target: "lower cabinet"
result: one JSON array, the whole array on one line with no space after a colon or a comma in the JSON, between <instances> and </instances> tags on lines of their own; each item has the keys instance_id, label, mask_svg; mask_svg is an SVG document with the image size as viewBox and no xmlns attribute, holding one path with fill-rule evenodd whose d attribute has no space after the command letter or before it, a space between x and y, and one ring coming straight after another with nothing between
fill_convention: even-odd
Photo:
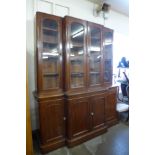
<instances>
[{"instance_id":1,"label":"lower cabinet","mask_svg":"<svg viewBox=\"0 0 155 155\"><path fill-rule=\"evenodd\" d=\"M115 88L111 88L111 89L99 91L100 92L89 92L78 94L67 95L59 97L42 98L37 100L39 104L40 138L41 142L40 145L42 153L45 153L66 145L70 147L77 145L97 136L102 134L107 131L108 127L118 123L117 115L116 110L116 96L117 91Z\"/></svg>"},{"instance_id":2,"label":"lower cabinet","mask_svg":"<svg viewBox=\"0 0 155 155\"><path fill-rule=\"evenodd\" d=\"M45 153L65 145L65 123L66 117L65 119L64 104L64 99L52 99L54 100L46 101L41 101L39 104L39 112L40 126L41 148L42 153Z\"/></svg>"},{"instance_id":3,"label":"lower cabinet","mask_svg":"<svg viewBox=\"0 0 155 155\"><path fill-rule=\"evenodd\" d=\"M80 97L78 96L67 100L68 106L67 105L68 112L67 119L68 117L67 126L67 130L68 128L67 135L68 135L67 142L68 146L71 147L75 145L79 144L85 141L98 135L107 131L107 127L105 124L105 95L103 94L99 95L89 95L85 97Z\"/></svg>"},{"instance_id":4,"label":"lower cabinet","mask_svg":"<svg viewBox=\"0 0 155 155\"><path fill-rule=\"evenodd\" d=\"M118 119L116 110L117 96L117 88L115 87L110 89L106 92L106 96L105 109L105 119L106 123L109 127L117 123L118 123Z\"/></svg>"},{"instance_id":5,"label":"lower cabinet","mask_svg":"<svg viewBox=\"0 0 155 155\"><path fill-rule=\"evenodd\" d=\"M105 123L105 95L104 94L100 95L92 96L90 101L91 103L91 113L90 113L92 117L92 129L96 129L101 128L103 127L104 129Z\"/></svg>"}]
</instances>

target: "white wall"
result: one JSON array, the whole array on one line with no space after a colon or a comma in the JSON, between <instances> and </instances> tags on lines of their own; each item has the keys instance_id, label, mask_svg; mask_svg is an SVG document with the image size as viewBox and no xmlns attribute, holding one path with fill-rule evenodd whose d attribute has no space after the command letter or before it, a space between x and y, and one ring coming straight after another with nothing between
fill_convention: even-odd
<instances>
[{"instance_id":1,"label":"white wall","mask_svg":"<svg viewBox=\"0 0 155 155\"><path fill-rule=\"evenodd\" d=\"M31 113L32 129L34 130L38 128L38 118L37 105L34 100L32 93L34 91L35 87L35 82L34 77L35 73L34 66L34 61L35 41L34 18L36 10L37 11L45 12L47 13L56 15L60 16L64 17L63 16L67 15L90 21L101 24L105 25L105 26L113 29L114 31L124 35L128 35L128 24L129 20L128 16L126 16L117 12L111 10L109 16L109 20L108 18L105 22L102 17L103 16L97 17L93 16L93 12L94 4L93 3L88 1L89 0L44 0L46 1L40 0L27 0L27 11L26 16L27 14L26 21L27 27L26 31L27 35L26 41L27 55L28 70L29 76L29 89L30 103Z\"/></svg>"}]
</instances>

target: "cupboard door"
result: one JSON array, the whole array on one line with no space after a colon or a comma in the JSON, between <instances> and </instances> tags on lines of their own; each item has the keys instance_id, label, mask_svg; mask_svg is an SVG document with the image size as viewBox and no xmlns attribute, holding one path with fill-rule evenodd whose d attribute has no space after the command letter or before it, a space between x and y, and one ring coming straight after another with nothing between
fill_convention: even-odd
<instances>
[{"instance_id":1,"label":"cupboard door","mask_svg":"<svg viewBox=\"0 0 155 155\"><path fill-rule=\"evenodd\" d=\"M97 24L95 24L88 22L88 76L89 86L94 86L101 85L102 83L102 72L103 74L102 57L102 26Z\"/></svg>"},{"instance_id":2,"label":"cupboard door","mask_svg":"<svg viewBox=\"0 0 155 155\"><path fill-rule=\"evenodd\" d=\"M66 76L66 84L68 89L82 89L86 87L86 30L87 32L86 25L86 21L85 21L70 17L66 17L65 21L66 23L66 27L67 33L65 40L66 38L66 71L67 69Z\"/></svg>"},{"instance_id":3,"label":"cupboard door","mask_svg":"<svg viewBox=\"0 0 155 155\"><path fill-rule=\"evenodd\" d=\"M113 90L109 90L107 93L105 105L105 115L107 122L108 120L117 119L116 106L117 100L116 96L117 98L117 90L115 89L111 89Z\"/></svg>"},{"instance_id":4,"label":"cupboard door","mask_svg":"<svg viewBox=\"0 0 155 155\"><path fill-rule=\"evenodd\" d=\"M104 68L104 83L107 84L112 84L112 75L113 57L112 53L113 47L113 31L107 28L104 28L103 31L104 32L103 35L103 40L104 50L103 48L104 56L104 66L103 64Z\"/></svg>"},{"instance_id":5,"label":"cupboard door","mask_svg":"<svg viewBox=\"0 0 155 155\"><path fill-rule=\"evenodd\" d=\"M52 90L61 89L62 87L62 61L62 20L61 18L56 16L50 15L43 13L37 13L37 37L38 57L38 64L39 62L38 69L38 84L39 90Z\"/></svg>"},{"instance_id":6,"label":"cupboard door","mask_svg":"<svg viewBox=\"0 0 155 155\"><path fill-rule=\"evenodd\" d=\"M90 114L89 112L90 110L88 98L79 98L75 99L71 99L69 100L68 113L68 122L69 120L68 134L69 138L79 136L84 134L88 132L90 127Z\"/></svg>"},{"instance_id":7,"label":"cupboard door","mask_svg":"<svg viewBox=\"0 0 155 155\"><path fill-rule=\"evenodd\" d=\"M91 102L92 108L90 113L92 117L92 122L93 120L92 124L92 128L94 129L99 128L104 126L105 118L105 98L104 94L100 96L97 96L91 97Z\"/></svg>"},{"instance_id":8,"label":"cupboard door","mask_svg":"<svg viewBox=\"0 0 155 155\"><path fill-rule=\"evenodd\" d=\"M42 143L49 143L55 141L60 141L58 140L64 139L65 135L65 122L64 107L64 103L63 99L56 99L58 100L47 101L49 102L44 102L40 103L40 108L39 106L40 114L40 123L41 137Z\"/></svg>"}]
</instances>

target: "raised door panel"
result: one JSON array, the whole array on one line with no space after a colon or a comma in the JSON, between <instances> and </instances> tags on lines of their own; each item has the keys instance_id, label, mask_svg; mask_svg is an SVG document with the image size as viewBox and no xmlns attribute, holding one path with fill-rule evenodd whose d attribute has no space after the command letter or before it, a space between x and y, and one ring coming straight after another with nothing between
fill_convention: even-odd
<instances>
[{"instance_id":1,"label":"raised door panel","mask_svg":"<svg viewBox=\"0 0 155 155\"><path fill-rule=\"evenodd\" d=\"M86 26L86 21L85 21L71 17L67 17L65 18L66 30L65 34L66 46L66 59L65 63L66 69L66 89L69 90L69 89L74 90L84 89L86 86L86 35L87 31Z\"/></svg>"},{"instance_id":2,"label":"raised door panel","mask_svg":"<svg viewBox=\"0 0 155 155\"><path fill-rule=\"evenodd\" d=\"M105 115L107 122L109 120L116 119L117 115L116 110L116 101L117 103L116 96L116 91L112 90L112 91L107 92L106 100L105 109Z\"/></svg>"},{"instance_id":3,"label":"raised door panel","mask_svg":"<svg viewBox=\"0 0 155 155\"><path fill-rule=\"evenodd\" d=\"M88 22L88 36L87 40L88 44L88 76L88 86L90 87L94 87L102 85L103 81L102 74L103 76L103 68L102 63L103 59L102 50L102 26L100 25Z\"/></svg>"},{"instance_id":4,"label":"raised door panel","mask_svg":"<svg viewBox=\"0 0 155 155\"><path fill-rule=\"evenodd\" d=\"M54 91L60 89L62 89L62 19L59 17L43 13L37 12L37 57L38 67L37 65L38 71L37 69L38 75L37 77L38 81L38 90L41 91Z\"/></svg>"},{"instance_id":5,"label":"raised door panel","mask_svg":"<svg viewBox=\"0 0 155 155\"><path fill-rule=\"evenodd\" d=\"M42 140L42 143L46 143L56 141L63 139L64 139L65 135L65 122L64 117L65 119L64 110L64 101L61 99L57 99L59 100L54 100L46 102L40 103L40 124Z\"/></svg>"},{"instance_id":6,"label":"raised door panel","mask_svg":"<svg viewBox=\"0 0 155 155\"><path fill-rule=\"evenodd\" d=\"M92 108L91 112L92 120L93 120L92 124L92 128L94 129L99 128L104 126L105 120L105 99L104 94L101 96L95 96L92 98L91 99Z\"/></svg>"},{"instance_id":7,"label":"raised door panel","mask_svg":"<svg viewBox=\"0 0 155 155\"><path fill-rule=\"evenodd\" d=\"M73 137L79 136L84 134L88 132L90 127L90 112L89 114L90 109L89 102L87 98L79 98L75 99L69 100L69 110L68 117L69 123L68 134L70 138Z\"/></svg>"},{"instance_id":8,"label":"raised door panel","mask_svg":"<svg viewBox=\"0 0 155 155\"><path fill-rule=\"evenodd\" d=\"M104 74L103 72L104 78L104 84L107 85L112 84L112 75L113 69L112 71L113 61L113 30L106 28L104 28L103 31L103 46L104 46L103 50L104 62L103 67L104 65Z\"/></svg>"}]
</instances>

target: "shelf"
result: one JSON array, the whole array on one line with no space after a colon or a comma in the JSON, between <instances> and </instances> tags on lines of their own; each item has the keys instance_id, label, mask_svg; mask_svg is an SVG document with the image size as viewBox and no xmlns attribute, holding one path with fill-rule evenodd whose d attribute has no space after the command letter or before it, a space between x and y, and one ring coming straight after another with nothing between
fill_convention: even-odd
<instances>
[{"instance_id":1,"label":"shelf","mask_svg":"<svg viewBox=\"0 0 155 155\"><path fill-rule=\"evenodd\" d=\"M42 75L47 76L58 76L58 73L45 73Z\"/></svg>"},{"instance_id":2,"label":"shelf","mask_svg":"<svg viewBox=\"0 0 155 155\"><path fill-rule=\"evenodd\" d=\"M71 63L81 63L85 60L81 58L83 58L84 57L80 58L79 57L79 56L74 56L74 59L73 57L70 59ZM80 57L81 57L82 56L80 56Z\"/></svg>"},{"instance_id":3,"label":"shelf","mask_svg":"<svg viewBox=\"0 0 155 155\"><path fill-rule=\"evenodd\" d=\"M100 39L102 38L98 37L93 36L93 37L90 38L96 40L102 40Z\"/></svg>"},{"instance_id":4,"label":"shelf","mask_svg":"<svg viewBox=\"0 0 155 155\"><path fill-rule=\"evenodd\" d=\"M49 28L47 27L43 27L43 30L55 31L58 32L58 30L56 29Z\"/></svg>"},{"instance_id":5,"label":"shelf","mask_svg":"<svg viewBox=\"0 0 155 155\"><path fill-rule=\"evenodd\" d=\"M84 73L80 72L76 72L78 73L75 72L73 73L71 73L71 77L83 77L84 75Z\"/></svg>"},{"instance_id":6,"label":"shelf","mask_svg":"<svg viewBox=\"0 0 155 155\"><path fill-rule=\"evenodd\" d=\"M90 72L90 74L94 75L101 74L99 72Z\"/></svg>"},{"instance_id":7,"label":"shelf","mask_svg":"<svg viewBox=\"0 0 155 155\"><path fill-rule=\"evenodd\" d=\"M83 48L84 44L82 43L72 43L71 45L71 49L74 48Z\"/></svg>"}]
</instances>

